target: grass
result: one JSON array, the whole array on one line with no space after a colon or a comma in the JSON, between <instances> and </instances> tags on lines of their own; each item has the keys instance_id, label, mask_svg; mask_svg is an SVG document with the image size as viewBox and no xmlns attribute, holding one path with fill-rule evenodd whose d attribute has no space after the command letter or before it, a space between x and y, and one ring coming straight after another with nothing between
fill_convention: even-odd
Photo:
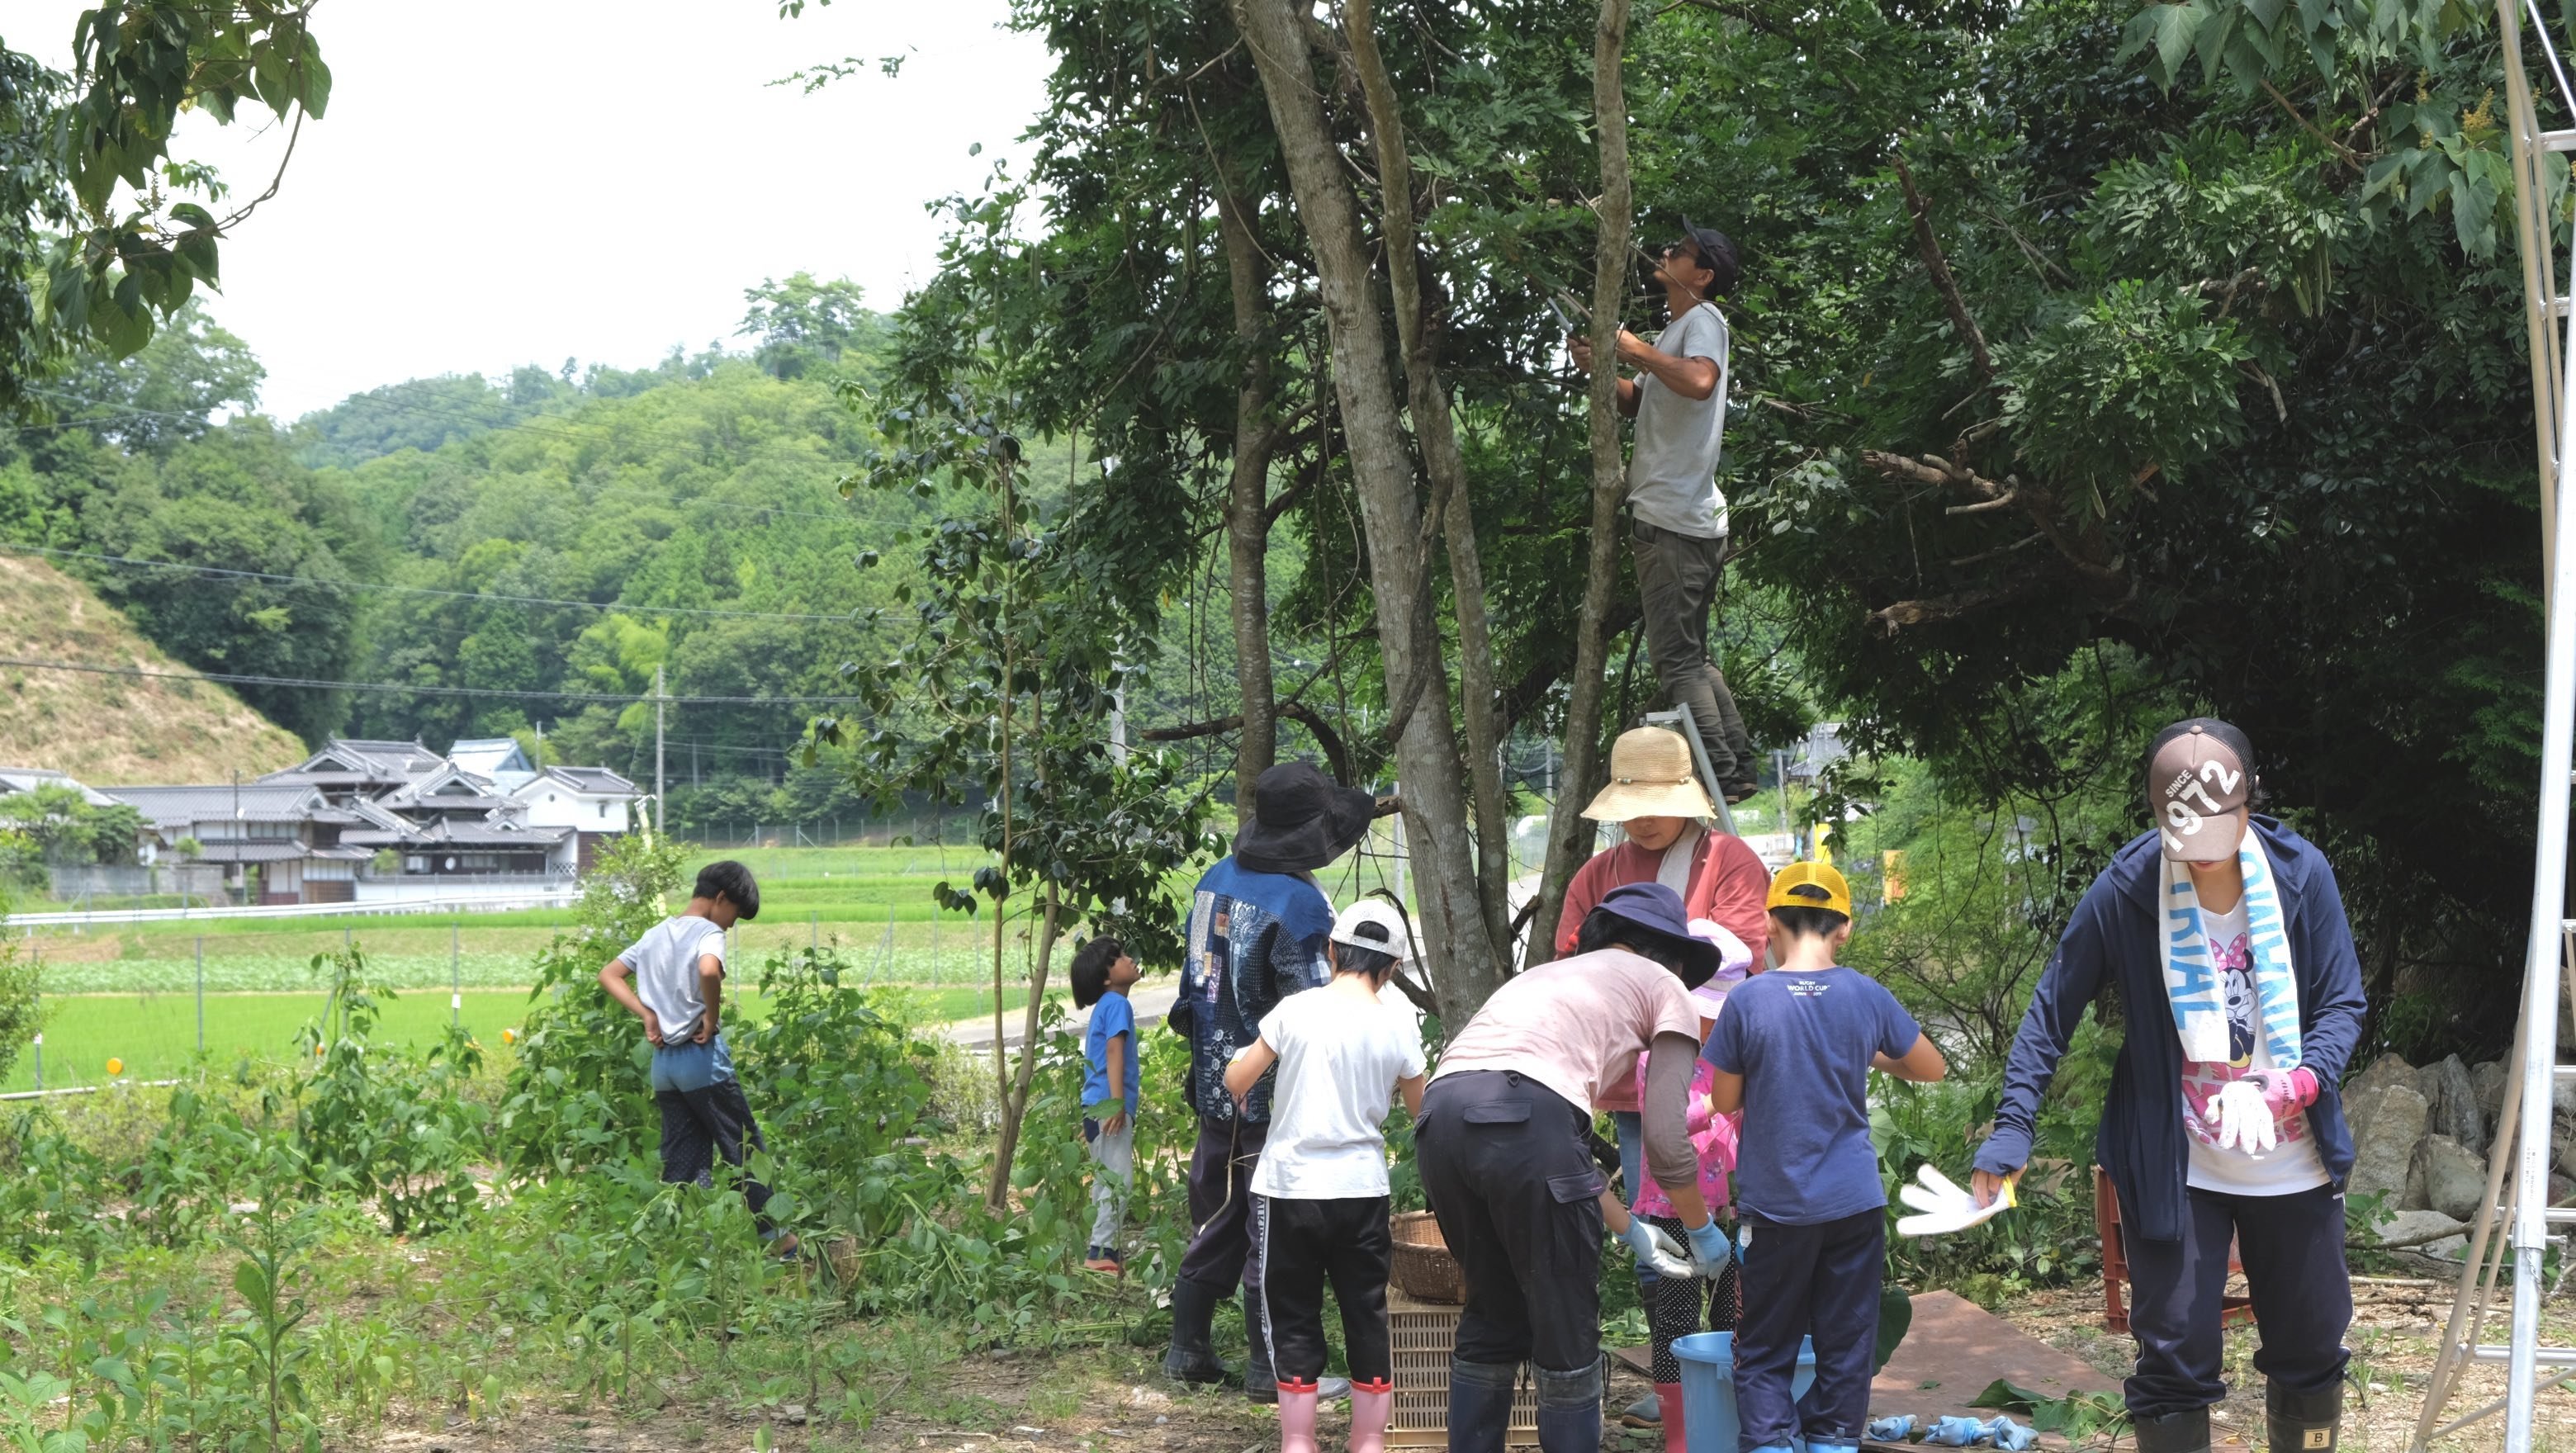
<instances>
[{"instance_id":1,"label":"grass","mask_svg":"<svg viewBox=\"0 0 2576 1453\"><path fill-rule=\"evenodd\" d=\"M227 686L182 676L137 679L13 668L0 672L0 761L62 770L92 785L227 781L236 769L248 775L294 766L306 753L295 737L251 711ZM128 663L157 671L185 673L187 669L148 642L86 585L36 558L0 556L0 616L11 622L11 655L61 661Z\"/></svg>"},{"instance_id":2,"label":"grass","mask_svg":"<svg viewBox=\"0 0 2576 1453\"><path fill-rule=\"evenodd\" d=\"M151 1080L177 1077L197 1061L197 1000L192 993L70 995L48 999L44 1038L45 1084L54 1087L105 1083L109 1058L121 1059L125 1079ZM299 1030L323 1012L327 996L315 990L291 993L210 993L205 1000L205 1050L209 1063L225 1068L243 1061L279 1063L293 1056ZM377 1039L424 1048L443 1037L453 1012L490 1055L508 1054L502 1031L523 1024L531 1002L526 990L468 990L461 995L462 1010L452 1011L447 991L401 992L382 1009ZM937 1024L988 1016L993 1010L990 988L907 988L900 1011L913 1022ZM0 1076L0 1093L35 1088L34 1055L23 1051L7 1076ZM759 1017L762 1001L747 986L727 1008L728 1018ZM1019 1010L1028 1000L1024 987L1004 994L1005 1011Z\"/></svg>"},{"instance_id":3,"label":"grass","mask_svg":"<svg viewBox=\"0 0 2576 1453\"><path fill-rule=\"evenodd\" d=\"M199 952L203 952L208 991L297 991L317 982L309 961L355 940L390 983L416 988L505 987L528 982L528 959L574 923L573 909L563 908L430 916L357 915L293 920L222 918L20 932L22 947L44 960L48 990L58 993L193 991ZM992 944L991 908L972 917L936 911L930 890L943 880L962 884L987 858L977 851L924 846L704 850L687 864L690 870L729 853L751 866L762 887L762 916L735 929L735 953L748 963L775 951L837 942L869 979L943 985L990 981ZM1385 883L1383 858L1354 855L1317 876L1337 903ZM1025 979L1032 944L1017 916L1005 928L1005 975ZM1185 902L1190 875L1175 879L1175 894Z\"/></svg>"}]
</instances>

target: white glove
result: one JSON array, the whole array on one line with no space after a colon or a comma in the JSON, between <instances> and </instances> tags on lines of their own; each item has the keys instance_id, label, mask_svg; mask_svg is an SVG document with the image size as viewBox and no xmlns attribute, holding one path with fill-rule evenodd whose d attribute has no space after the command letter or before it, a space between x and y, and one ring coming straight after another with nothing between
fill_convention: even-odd
<instances>
[{"instance_id":1,"label":"white glove","mask_svg":"<svg viewBox=\"0 0 2576 1453\"><path fill-rule=\"evenodd\" d=\"M1896 1229L1900 1235L1925 1236L1947 1234L1977 1226L2015 1204L2015 1184L2007 1179L2001 1192L1990 1204L1979 1208L1972 1194L1947 1178L1941 1171L1927 1163L1917 1169L1918 1183L1900 1187L1899 1198L1920 1214L1900 1218Z\"/></svg>"},{"instance_id":2,"label":"white glove","mask_svg":"<svg viewBox=\"0 0 2576 1453\"><path fill-rule=\"evenodd\" d=\"M1669 1235L1640 1217L1632 1217L1628 1228L1619 1235L1631 1248L1639 1265L1659 1276L1681 1281L1692 1280L1695 1274L1691 1258Z\"/></svg>"},{"instance_id":3,"label":"white glove","mask_svg":"<svg viewBox=\"0 0 2576 1453\"><path fill-rule=\"evenodd\" d=\"M2273 1110L2259 1081L2249 1078L2227 1082L2209 1102L2219 1121L2217 1145L2222 1149L2239 1149L2256 1158L2274 1149L2279 1140Z\"/></svg>"}]
</instances>

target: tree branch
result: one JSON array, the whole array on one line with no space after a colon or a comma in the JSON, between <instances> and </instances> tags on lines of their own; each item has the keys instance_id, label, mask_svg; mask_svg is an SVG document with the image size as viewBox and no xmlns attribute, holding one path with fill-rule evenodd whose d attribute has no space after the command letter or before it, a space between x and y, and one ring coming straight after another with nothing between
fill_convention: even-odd
<instances>
[{"instance_id":1,"label":"tree branch","mask_svg":"<svg viewBox=\"0 0 2576 1453\"><path fill-rule=\"evenodd\" d=\"M1981 380L1989 389L1996 384L1996 368L1985 337L1973 318L1939 244L1929 214L1928 205L1908 165L1900 155L1893 159L1911 217L1918 248L1957 330L1968 345Z\"/></svg>"},{"instance_id":2,"label":"tree branch","mask_svg":"<svg viewBox=\"0 0 2576 1453\"><path fill-rule=\"evenodd\" d=\"M2363 170L2358 156L2347 146L2321 130L2291 103L2285 95L2267 78L2260 82L2263 89L2283 112L2293 119L2300 127L2327 147L2344 164L2356 171Z\"/></svg>"},{"instance_id":3,"label":"tree branch","mask_svg":"<svg viewBox=\"0 0 2576 1453\"><path fill-rule=\"evenodd\" d=\"M1313 735L1327 759L1336 782L1348 787L1357 784L1347 745L1339 733L1314 706L1291 700L1275 704L1273 713L1276 718L1298 721ZM1244 718L1238 713L1223 717L1166 727L1149 728L1138 733L1139 740L1148 742L1172 742L1197 739L1241 730Z\"/></svg>"}]
</instances>

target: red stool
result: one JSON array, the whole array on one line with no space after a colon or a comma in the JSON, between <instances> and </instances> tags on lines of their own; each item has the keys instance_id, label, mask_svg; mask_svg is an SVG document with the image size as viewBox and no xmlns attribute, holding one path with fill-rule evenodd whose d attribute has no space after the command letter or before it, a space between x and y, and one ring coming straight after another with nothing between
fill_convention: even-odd
<instances>
[{"instance_id":1,"label":"red stool","mask_svg":"<svg viewBox=\"0 0 2576 1453\"><path fill-rule=\"evenodd\" d=\"M2097 1229L2101 1242L2104 1291L2106 1301L2105 1330L2117 1335L2130 1332L2126 1287L2130 1277L2116 1192L2107 1175L2097 1165L2093 1172ZM2250 1297L2225 1296L2222 1315L2222 1326L2252 1325L2255 1319ZM2242 1272L2235 1245L2231 1243L2229 1262L2230 1275Z\"/></svg>"}]
</instances>

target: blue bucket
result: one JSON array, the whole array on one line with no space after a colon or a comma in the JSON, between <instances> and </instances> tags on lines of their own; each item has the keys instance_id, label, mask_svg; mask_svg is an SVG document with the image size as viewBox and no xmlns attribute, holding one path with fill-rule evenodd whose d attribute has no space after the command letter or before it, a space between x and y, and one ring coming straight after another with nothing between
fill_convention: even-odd
<instances>
[{"instance_id":1,"label":"blue bucket","mask_svg":"<svg viewBox=\"0 0 2576 1453\"><path fill-rule=\"evenodd\" d=\"M1740 1426L1733 1384L1734 1360L1732 1332L1701 1332L1675 1339L1672 1349L1680 1370L1687 1453L1742 1453ZM1802 1397L1815 1380L1816 1358L1811 1338L1802 1339L1791 1385L1791 1398Z\"/></svg>"}]
</instances>

